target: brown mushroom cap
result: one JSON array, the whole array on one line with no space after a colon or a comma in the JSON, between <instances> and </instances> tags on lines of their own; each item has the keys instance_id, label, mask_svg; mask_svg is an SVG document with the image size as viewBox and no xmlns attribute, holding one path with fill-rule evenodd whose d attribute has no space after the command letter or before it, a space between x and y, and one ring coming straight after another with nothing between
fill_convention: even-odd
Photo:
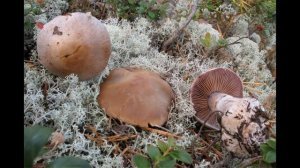
<instances>
[{"instance_id":1,"label":"brown mushroom cap","mask_svg":"<svg viewBox=\"0 0 300 168\"><path fill-rule=\"evenodd\" d=\"M40 61L51 73L63 77L73 73L79 76L79 80L88 80L98 75L107 65L111 52L111 44L108 32L104 25L96 18L90 15L90 13L84 13L76 12L56 17L45 25L39 33L37 37L37 50Z\"/></svg>"},{"instance_id":2,"label":"brown mushroom cap","mask_svg":"<svg viewBox=\"0 0 300 168\"><path fill-rule=\"evenodd\" d=\"M203 124L207 119L206 126L217 130L221 129L217 121L217 113L211 114L212 112L208 105L208 101L211 94L217 92L224 93L230 95L234 97L241 98L243 97L243 87L242 82L238 76L231 70L226 68L215 68L204 73L195 79L192 85L190 92L190 97L196 112L197 119ZM208 116L210 118L207 120Z\"/></svg>"},{"instance_id":3,"label":"brown mushroom cap","mask_svg":"<svg viewBox=\"0 0 300 168\"><path fill-rule=\"evenodd\" d=\"M153 125L163 125L167 121L170 108L174 99L174 95L172 90L169 84L161 78L158 74L144 70L135 68L116 68L110 72L110 74L106 80L100 85L100 93L98 97L98 102L107 114L112 117L117 118L121 121L134 125L137 125L143 127L148 127L148 124Z\"/></svg>"}]
</instances>

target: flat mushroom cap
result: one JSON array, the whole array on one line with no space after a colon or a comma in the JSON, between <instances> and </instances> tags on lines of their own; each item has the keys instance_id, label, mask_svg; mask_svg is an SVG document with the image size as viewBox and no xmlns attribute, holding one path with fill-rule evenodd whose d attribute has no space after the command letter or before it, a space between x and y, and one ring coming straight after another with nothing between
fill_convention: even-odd
<instances>
[{"instance_id":1,"label":"flat mushroom cap","mask_svg":"<svg viewBox=\"0 0 300 168\"><path fill-rule=\"evenodd\" d=\"M107 29L101 21L94 17L89 13L84 13L76 12L56 17L52 20L44 25L44 26L37 36L37 50L40 63L53 74L63 77L73 73L74 74L78 75L80 80L88 80L100 74L107 65L111 52L111 41Z\"/></svg>"},{"instance_id":2,"label":"flat mushroom cap","mask_svg":"<svg viewBox=\"0 0 300 168\"><path fill-rule=\"evenodd\" d=\"M161 126L167 121L170 108L174 99L174 94L169 84L165 81L156 73L140 69L134 68L116 68L110 72L110 74L107 79L105 79L103 83L100 84L100 93L98 97L98 102L100 105L108 115L119 120L133 125L137 125L141 127L148 127L148 124Z\"/></svg>"},{"instance_id":3,"label":"flat mushroom cap","mask_svg":"<svg viewBox=\"0 0 300 168\"><path fill-rule=\"evenodd\" d=\"M224 93L230 95L234 97L241 98L243 97L243 87L242 82L238 76L231 70L226 68L215 68L204 73L197 77L194 81L190 90L190 98L193 104L193 106L196 112L197 120L203 124L207 119L206 126L220 131L220 127L217 121L217 113L211 114L212 112L208 104L208 100L211 94L217 92ZM208 116L210 118L207 120Z\"/></svg>"}]
</instances>

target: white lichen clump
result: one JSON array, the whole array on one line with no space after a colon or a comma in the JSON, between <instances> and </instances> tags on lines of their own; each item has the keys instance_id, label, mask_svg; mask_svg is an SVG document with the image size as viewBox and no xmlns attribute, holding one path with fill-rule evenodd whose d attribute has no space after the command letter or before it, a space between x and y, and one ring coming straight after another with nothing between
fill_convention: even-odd
<instances>
[{"instance_id":1,"label":"white lichen clump","mask_svg":"<svg viewBox=\"0 0 300 168\"><path fill-rule=\"evenodd\" d=\"M251 40L247 38L242 38L244 39L239 40L237 44L230 45L226 48L230 52L234 59L234 63L238 66L238 71L240 75L243 79L247 81L258 82L265 82L267 83L272 80L272 77L270 71L266 70L266 64L264 61L264 51L260 51L258 46L257 43L256 43ZM237 41L240 37L229 37L231 38L227 38L227 42L230 43Z\"/></svg>"},{"instance_id":2,"label":"white lichen clump","mask_svg":"<svg viewBox=\"0 0 300 168\"><path fill-rule=\"evenodd\" d=\"M231 30L232 36L241 37L248 37L249 35L249 33L248 26L249 28L248 19L246 16L239 16L241 17L237 17L234 21L234 22L233 26Z\"/></svg>"},{"instance_id":3,"label":"white lichen clump","mask_svg":"<svg viewBox=\"0 0 300 168\"><path fill-rule=\"evenodd\" d=\"M200 23L193 21L191 21L188 26L188 28L191 34L191 39L194 44L199 43L200 39L206 38L205 37L206 33L209 33L211 37L210 46L211 47L212 47L216 46L218 41L220 37L220 33L216 30L212 28L212 25L205 23Z\"/></svg>"}]
</instances>

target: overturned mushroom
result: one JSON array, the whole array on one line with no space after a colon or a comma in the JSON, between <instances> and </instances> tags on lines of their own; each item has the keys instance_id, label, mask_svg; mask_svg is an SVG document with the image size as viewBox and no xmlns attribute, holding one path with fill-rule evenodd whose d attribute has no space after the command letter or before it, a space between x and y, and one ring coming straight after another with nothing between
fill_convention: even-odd
<instances>
[{"instance_id":1,"label":"overturned mushroom","mask_svg":"<svg viewBox=\"0 0 300 168\"><path fill-rule=\"evenodd\" d=\"M112 117L117 118L121 121L134 125L137 125L143 127L148 127L149 125L156 126L154 125L161 126L167 121L170 108L174 99L174 95L172 90L170 86L167 82L160 78L158 74L144 70L135 68L118 68L111 71L108 77L100 86L100 93L98 97L98 101L100 105L108 115Z\"/></svg>"},{"instance_id":2,"label":"overturned mushroom","mask_svg":"<svg viewBox=\"0 0 300 168\"><path fill-rule=\"evenodd\" d=\"M52 20L43 26L37 37L37 50L40 61L50 72L56 75L64 77L72 73L78 75L80 80L88 80L101 73L101 72L107 65L111 52L111 44L108 32L103 24L89 13L84 13L76 12L56 17Z\"/></svg>"},{"instance_id":3,"label":"overturned mushroom","mask_svg":"<svg viewBox=\"0 0 300 168\"><path fill-rule=\"evenodd\" d=\"M235 156L242 157L258 153L260 144L264 142L268 137L267 121L268 121L263 108L260 104L259 101L253 98L242 98L242 83L239 77L231 70L224 68L217 68L206 72L198 77L193 83L191 90L191 100L194 106L198 120L202 123L211 128L219 130L221 129L221 134L222 142L226 149L234 153ZM218 118L220 118L220 122L218 122Z\"/></svg>"},{"instance_id":4,"label":"overturned mushroom","mask_svg":"<svg viewBox=\"0 0 300 168\"><path fill-rule=\"evenodd\" d=\"M211 95L214 93L222 93L236 97L241 98L243 97L243 88L242 83L239 77L235 73L228 69L221 68L217 68L204 73L199 76L193 83L190 92L191 96L191 100L194 106L196 113L197 119L202 123L206 122L206 126L217 130L221 129L217 121L217 113L211 113L216 109L211 108L215 106L212 104L208 104L214 102Z\"/></svg>"}]
</instances>

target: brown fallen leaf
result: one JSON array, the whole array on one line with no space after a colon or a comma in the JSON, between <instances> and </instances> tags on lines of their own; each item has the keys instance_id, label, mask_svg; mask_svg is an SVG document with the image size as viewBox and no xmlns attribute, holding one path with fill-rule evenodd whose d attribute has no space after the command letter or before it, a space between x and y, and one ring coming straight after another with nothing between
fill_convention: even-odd
<instances>
[{"instance_id":1,"label":"brown fallen leaf","mask_svg":"<svg viewBox=\"0 0 300 168\"><path fill-rule=\"evenodd\" d=\"M46 146L50 148L53 150L55 150L57 147L59 145L63 143L64 143L64 137L62 133L58 132L53 132L50 139L51 139L51 141L49 145Z\"/></svg>"}]
</instances>

